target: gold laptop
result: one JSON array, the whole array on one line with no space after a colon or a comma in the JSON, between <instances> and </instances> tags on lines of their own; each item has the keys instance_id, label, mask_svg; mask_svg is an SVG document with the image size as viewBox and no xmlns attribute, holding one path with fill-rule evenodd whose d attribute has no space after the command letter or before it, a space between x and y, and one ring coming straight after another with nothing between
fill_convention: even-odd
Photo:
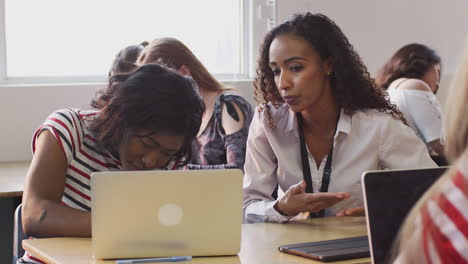
<instances>
[{"instance_id":1,"label":"gold laptop","mask_svg":"<svg viewBox=\"0 0 468 264\"><path fill-rule=\"evenodd\" d=\"M92 242L94 257L100 259L132 258L178 256L197 256L236 255L240 249L240 244L242 217L242 170L204 170L182 171L175 171L97 172L92 174L91 183L92 211Z\"/></svg>"}]
</instances>

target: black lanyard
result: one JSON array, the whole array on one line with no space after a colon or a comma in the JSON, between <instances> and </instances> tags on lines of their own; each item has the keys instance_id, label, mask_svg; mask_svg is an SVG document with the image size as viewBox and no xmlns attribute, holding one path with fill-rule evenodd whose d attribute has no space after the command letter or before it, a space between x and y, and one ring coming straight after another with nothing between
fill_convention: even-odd
<instances>
[{"instance_id":1,"label":"black lanyard","mask_svg":"<svg viewBox=\"0 0 468 264\"><path fill-rule=\"evenodd\" d=\"M309 161L306 146L303 128L303 119L301 113L297 112L296 115L298 121L299 133L301 148L301 157L303 172L303 177L306 183L306 193L313 193L312 177L311 177ZM329 185L332 168L331 168L333 156L333 141L332 143L331 149L328 155L325 167L323 173L322 182L320 192L328 192L328 187ZM324 209L316 213L310 212L311 218L324 217ZM339 117L338 113L337 123L334 134L336 133Z\"/></svg>"}]
</instances>

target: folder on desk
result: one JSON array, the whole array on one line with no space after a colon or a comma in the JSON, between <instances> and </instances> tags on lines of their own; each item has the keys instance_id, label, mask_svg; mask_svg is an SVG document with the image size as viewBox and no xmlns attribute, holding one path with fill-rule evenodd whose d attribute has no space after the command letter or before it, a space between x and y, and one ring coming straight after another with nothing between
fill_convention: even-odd
<instances>
[{"instance_id":1,"label":"folder on desk","mask_svg":"<svg viewBox=\"0 0 468 264\"><path fill-rule=\"evenodd\" d=\"M367 236L358 236L360 237L355 237L332 240L313 242L294 244L280 246L278 249L282 252L325 262L344 260L348 259L369 257L370 255L369 245Z\"/></svg>"}]
</instances>

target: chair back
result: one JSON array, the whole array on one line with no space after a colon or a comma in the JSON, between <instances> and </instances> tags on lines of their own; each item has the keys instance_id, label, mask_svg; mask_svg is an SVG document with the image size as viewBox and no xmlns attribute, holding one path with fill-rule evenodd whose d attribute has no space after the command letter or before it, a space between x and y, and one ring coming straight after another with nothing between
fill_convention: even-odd
<instances>
[{"instance_id":1,"label":"chair back","mask_svg":"<svg viewBox=\"0 0 468 264\"><path fill-rule=\"evenodd\" d=\"M21 208L21 204L15 209L14 220L13 242L13 264L16 264L17 260L23 256L25 251L24 250L22 246L22 240L27 239L28 239L28 237L23 231L22 223Z\"/></svg>"}]
</instances>

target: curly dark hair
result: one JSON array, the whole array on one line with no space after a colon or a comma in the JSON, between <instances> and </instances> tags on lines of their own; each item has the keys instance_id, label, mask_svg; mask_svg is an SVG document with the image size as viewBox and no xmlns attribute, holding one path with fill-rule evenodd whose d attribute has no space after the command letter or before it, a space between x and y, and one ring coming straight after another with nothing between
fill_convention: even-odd
<instances>
[{"instance_id":1,"label":"curly dark hair","mask_svg":"<svg viewBox=\"0 0 468 264\"><path fill-rule=\"evenodd\" d=\"M403 115L389 100L385 91L378 88L361 59L339 27L324 14L312 14L308 12L304 14L296 14L290 19L280 24L267 33L262 44L254 83L255 89L255 100L261 104L260 111L265 109L270 127L274 127L268 103L271 103L274 107L278 107L284 102L276 86L273 73L269 65L269 51L272 41L278 36L284 34L293 34L306 40L317 52L322 60L332 57L333 72L330 77L330 83L333 95L339 107L343 109L346 114L351 115L358 110L375 109L392 115L395 119L405 121Z\"/></svg>"},{"instance_id":2,"label":"curly dark hair","mask_svg":"<svg viewBox=\"0 0 468 264\"><path fill-rule=\"evenodd\" d=\"M181 159L184 166L191 158L192 152L191 145L197 134L201 124L202 116L205 110L205 106L197 91L196 83L190 78L156 64L148 64L140 67L132 73L124 75L115 75L111 77L108 87L98 92L90 105L100 110L95 120L90 124L90 130L94 135L98 142L99 147L115 152L121 141L127 136L129 131L143 129L155 133L164 133L184 135L184 142L181 149L175 154L174 158Z\"/></svg>"},{"instance_id":3,"label":"curly dark hair","mask_svg":"<svg viewBox=\"0 0 468 264\"><path fill-rule=\"evenodd\" d=\"M394 80L401 78L412 78L421 79L428 70L435 65L441 65L441 58L434 50L425 45L417 43L413 43L404 46L399 49L382 68L377 75L376 80L377 85L386 90Z\"/></svg>"}]
</instances>

